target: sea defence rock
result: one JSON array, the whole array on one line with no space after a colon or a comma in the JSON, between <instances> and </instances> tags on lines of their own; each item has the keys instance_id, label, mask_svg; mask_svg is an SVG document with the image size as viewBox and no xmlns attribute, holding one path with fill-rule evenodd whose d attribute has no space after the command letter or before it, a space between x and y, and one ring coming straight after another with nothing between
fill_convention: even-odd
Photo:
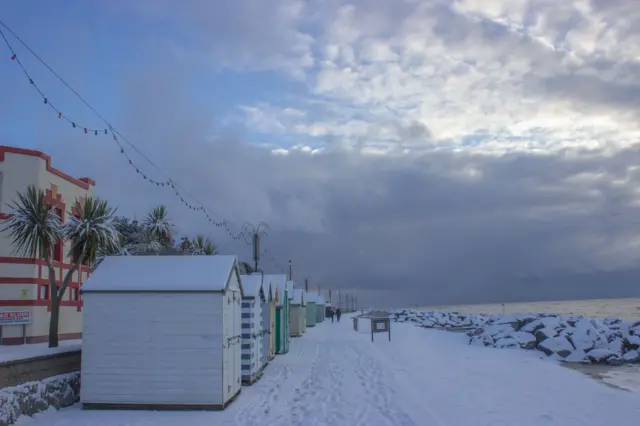
<instances>
[{"instance_id":1,"label":"sea defence rock","mask_svg":"<svg viewBox=\"0 0 640 426\"><path fill-rule=\"evenodd\" d=\"M421 327L453 331L464 331L470 337L469 344L480 346L490 346L498 348L519 348L529 350L537 350L554 359L565 362L592 363L615 365L626 363L640 363L640 321L625 321L618 318L587 318L580 316L544 314L512 314L498 315L462 314L457 312L425 311L401 309L389 311L389 316L394 321L412 323Z\"/></svg>"}]
</instances>

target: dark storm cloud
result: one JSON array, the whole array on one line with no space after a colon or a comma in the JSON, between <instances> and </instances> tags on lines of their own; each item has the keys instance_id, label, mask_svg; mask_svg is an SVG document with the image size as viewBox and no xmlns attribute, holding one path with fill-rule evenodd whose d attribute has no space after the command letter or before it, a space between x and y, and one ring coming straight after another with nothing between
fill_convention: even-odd
<instances>
[{"instance_id":1,"label":"dark storm cloud","mask_svg":"<svg viewBox=\"0 0 640 426\"><path fill-rule=\"evenodd\" d=\"M191 97L191 70L159 58L160 52L152 52L148 68L126 70L122 77L121 115L112 120L144 153L218 215L233 221L236 232L244 222L269 221L273 231L262 243L283 267L292 259L295 276L326 288L356 289L364 302L393 305L640 295L633 278L640 275L629 269L638 263L640 147L613 150L569 149L542 154L522 152L497 156L449 150L413 152L405 155L366 155L332 145L329 151L313 155L292 149L288 155L275 155L248 142L249 129L225 127L220 117L196 105ZM188 2L173 16L167 2L145 2L144 15L153 20L169 19L194 42L191 48L238 67L270 64L282 57L297 58L303 51L283 53L295 34L286 2L227 3L213 12L214 2ZM498 61L512 54L527 56L536 68L530 86L542 99L568 98L579 106L593 104L637 109L639 96L636 81L564 74L559 70L561 56L500 25L463 19L446 6L432 6L440 18L436 34L454 50L480 43L492 46ZM120 206L122 214L141 216L159 202L167 204L181 234L205 233L221 245L221 251L249 259L250 249L243 241L235 242L195 213L184 208L171 192L140 180L113 145L88 145L82 136L72 137L51 152L57 167L76 175L89 175L99 183L95 192ZM389 34L414 10L405 3L396 9L392 2L356 1L363 25L372 35ZM402 143L433 142L433 135L426 124L411 122L396 127ZM319 25L336 13L307 6L309 29ZM159 180L166 177L132 152L133 157L149 176ZM596 2L599 6L616 16L612 3ZM261 260L267 270L276 271L267 254ZM601 70L610 70L615 63L598 62ZM633 64L626 64L627 75L631 75ZM77 156L64 155L75 150Z\"/></svg>"}]
</instances>

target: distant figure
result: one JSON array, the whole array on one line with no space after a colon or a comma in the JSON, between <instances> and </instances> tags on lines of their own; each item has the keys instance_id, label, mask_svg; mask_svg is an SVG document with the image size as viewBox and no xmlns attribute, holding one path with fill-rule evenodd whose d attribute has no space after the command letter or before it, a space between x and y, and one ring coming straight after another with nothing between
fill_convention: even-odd
<instances>
[{"instance_id":1,"label":"distant figure","mask_svg":"<svg viewBox=\"0 0 640 426\"><path fill-rule=\"evenodd\" d=\"M337 321L340 322L341 313L341 309L339 307L336 311L336 313Z\"/></svg>"},{"instance_id":2,"label":"distant figure","mask_svg":"<svg viewBox=\"0 0 640 426\"><path fill-rule=\"evenodd\" d=\"M332 308L329 308L328 312L328 316L330 317L332 324L334 321L334 312Z\"/></svg>"}]
</instances>

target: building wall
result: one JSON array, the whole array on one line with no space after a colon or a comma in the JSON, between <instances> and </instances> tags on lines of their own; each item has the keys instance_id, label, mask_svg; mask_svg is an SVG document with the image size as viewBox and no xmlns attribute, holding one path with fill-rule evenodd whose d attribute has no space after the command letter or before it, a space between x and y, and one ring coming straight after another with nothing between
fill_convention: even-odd
<instances>
[{"instance_id":1,"label":"building wall","mask_svg":"<svg viewBox=\"0 0 640 426\"><path fill-rule=\"evenodd\" d=\"M299 304L293 305L293 303L290 307L290 326L289 330L291 336L298 337L302 335L303 331L303 315L305 315L304 308Z\"/></svg>"},{"instance_id":2,"label":"building wall","mask_svg":"<svg viewBox=\"0 0 640 426\"><path fill-rule=\"evenodd\" d=\"M223 404L222 387L222 359L221 342L223 338L221 305L222 293L86 293L84 297L84 330L82 350L82 377L81 402L87 404L193 405L219 405Z\"/></svg>"},{"instance_id":3,"label":"building wall","mask_svg":"<svg viewBox=\"0 0 640 426\"><path fill-rule=\"evenodd\" d=\"M307 303L306 316L306 326L309 327L314 327L316 324L316 304L313 302L309 302Z\"/></svg>"},{"instance_id":4,"label":"building wall","mask_svg":"<svg viewBox=\"0 0 640 426\"><path fill-rule=\"evenodd\" d=\"M245 382L252 382L256 377L263 367L262 360L262 346L261 342L262 330L262 302L260 298L244 298L242 301L242 346L241 350L242 364L242 380Z\"/></svg>"},{"instance_id":5,"label":"building wall","mask_svg":"<svg viewBox=\"0 0 640 426\"><path fill-rule=\"evenodd\" d=\"M24 192L30 184L45 191L51 203L61 210L63 220L67 220L69 211L75 204L76 200L93 195L94 181L88 178L76 179L52 167L50 158L42 152L11 147L0 146L0 220L10 218L11 204L16 201L18 192ZM50 316L50 293L47 268L43 259L32 259L20 257L13 251L14 246L6 233L0 233L0 311L24 309L32 311L32 324L26 327L27 343L35 343L47 341ZM59 333L61 339L76 338L81 337L82 327L82 303L79 288L89 275L90 267L83 266L73 276L72 281L62 302ZM56 279L61 280L66 272L72 267L71 261L66 255L70 246L66 244L58 250L60 261L54 261ZM22 343L22 326L4 326L2 332L3 344L15 344Z\"/></svg>"},{"instance_id":6,"label":"building wall","mask_svg":"<svg viewBox=\"0 0 640 426\"><path fill-rule=\"evenodd\" d=\"M234 271L231 275L222 303L223 320L225 332L223 336L223 345L225 349L223 352L223 365L225 381L223 383L223 394L224 402L230 401L240 391L242 374L241 365L242 362L241 357L242 346L241 335L242 331L241 306L242 296L240 288L240 281L235 268Z\"/></svg>"}]
</instances>

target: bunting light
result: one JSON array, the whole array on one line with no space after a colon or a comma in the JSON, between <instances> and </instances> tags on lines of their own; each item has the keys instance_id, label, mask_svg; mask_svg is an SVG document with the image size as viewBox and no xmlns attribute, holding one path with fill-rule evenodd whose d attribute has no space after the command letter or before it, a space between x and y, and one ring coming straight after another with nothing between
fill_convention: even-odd
<instances>
[{"instance_id":1,"label":"bunting light","mask_svg":"<svg viewBox=\"0 0 640 426\"><path fill-rule=\"evenodd\" d=\"M103 118L63 80L26 45L27 49L37 58L57 77L71 90L95 113L105 122L108 128L98 128L82 125L72 119L53 103L36 83L20 59L2 30L0 28L0 35L11 53L10 59L18 64L31 86L38 92L44 103L56 114L58 118L67 122L72 128L81 130L84 134L97 136L111 134L113 140L119 148L120 154L124 157L135 173L151 184L170 189L183 205L190 210L203 213L208 222L219 228L223 228L233 240L240 240L248 235L247 230L243 228L239 233L235 234L230 227L230 222L224 219L218 220L214 219L213 215L201 203L193 204L187 201L186 191L170 178L162 180L152 178L137 165L119 140L122 139L161 172L161 170L140 152L133 144L129 142ZM24 44L5 24L0 21L1 25L13 34L20 42Z\"/></svg>"}]
</instances>

